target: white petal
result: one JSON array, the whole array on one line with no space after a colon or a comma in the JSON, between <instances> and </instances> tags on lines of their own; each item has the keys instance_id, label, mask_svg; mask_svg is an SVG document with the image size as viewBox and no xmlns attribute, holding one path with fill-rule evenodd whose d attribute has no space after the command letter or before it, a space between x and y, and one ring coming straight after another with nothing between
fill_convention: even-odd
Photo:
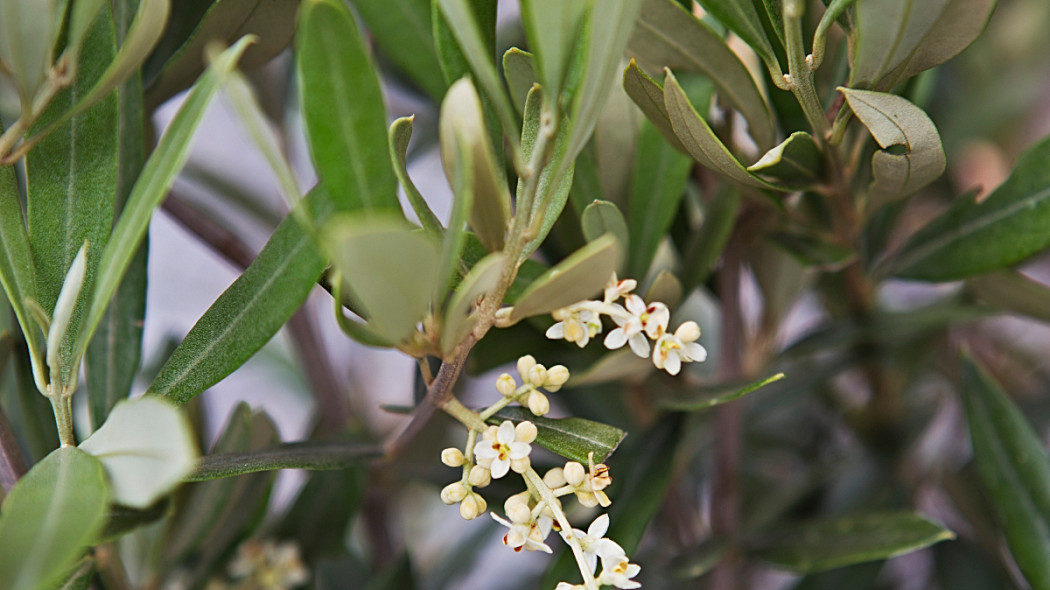
<instances>
[{"instance_id":1,"label":"white petal","mask_svg":"<svg viewBox=\"0 0 1050 590\"><path fill-rule=\"evenodd\" d=\"M554 324L547 330L545 334L548 339L562 339L564 336L564 322L559 322Z\"/></svg>"},{"instance_id":2,"label":"white petal","mask_svg":"<svg viewBox=\"0 0 1050 590\"><path fill-rule=\"evenodd\" d=\"M528 457L531 451L531 445L523 442L514 442L509 445L510 449L510 459L520 459Z\"/></svg>"},{"instance_id":3,"label":"white petal","mask_svg":"<svg viewBox=\"0 0 1050 590\"><path fill-rule=\"evenodd\" d=\"M664 369L671 375L676 375L680 372L681 362L677 351L671 351L667 354L667 358L664 364Z\"/></svg>"},{"instance_id":4,"label":"white petal","mask_svg":"<svg viewBox=\"0 0 1050 590\"><path fill-rule=\"evenodd\" d=\"M510 468L510 461L506 459L502 460L492 460L491 468L490 469L492 478L497 479L502 477L507 474Z\"/></svg>"},{"instance_id":5,"label":"white petal","mask_svg":"<svg viewBox=\"0 0 1050 590\"><path fill-rule=\"evenodd\" d=\"M701 362L705 361L707 357L707 350L701 345L695 342L691 342L684 345L681 353L692 361Z\"/></svg>"},{"instance_id":6,"label":"white petal","mask_svg":"<svg viewBox=\"0 0 1050 590\"><path fill-rule=\"evenodd\" d=\"M623 327L617 328L609 332L604 341L604 346L611 350L620 349L627 341L628 339Z\"/></svg>"},{"instance_id":7,"label":"white petal","mask_svg":"<svg viewBox=\"0 0 1050 590\"><path fill-rule=\"evenodd\" d=\"M677 329L675 333L675 336L684 342L692 342L698 339L701 333L699 326L695 321L688 321L681 324Z\"/></svg>"},{"instance_id":8,"label":"white petal","mask_svg":"<svg viewBox=\"0 0 1050 590\"><path fill-rule=\"evenodd\" d=\"M508 446L516 440L516 431L513 423L505 419L498 429L496 438L498 442Z\"/></svg>"},{"instance_id":9,"label":"white petal","mask_svg":"<svg viewBox=\"0 0 1050 590\"><path fill-rule=\"evenodd\" d=\"M610 560L615 561L621 559L626 559L626 553L620 545L611 539L603 538L599 540L595 549L595 553L600 556L603 560Z\"/></svg>"},{"instance_id":10,"label":"white petal","mask_svg":"<svg viewBox=\"0 0 1050 590\"><path fill-rule=\"evenodd\" d=\"M637 333L632 336L629 341L632 351L638 356L642 358L648 358L649 354L649 344L647 339L642 333Z\"/></svg>"},{"instance_id":11,"label":"white petal","mask_svg":"<svg viewBox=\"0 0 1050 590\"><path fill-rule=\"evenodd\" d=\"M594 537L596 539L603 538L609 527L609 519L608 514L603 514L594 519L594 520L590 525L587 531L587 535Z\"/></svg>"},{"instance_id":12,"label":"white petal","mask_svg":"<svg viewBox=\"0 0 1050 590\"><path fill-rule=\"evenodd\" d=\"M647 307L644 301L641 297L632 294L625 296L626 309L633 315L638 316L645 312Z\"/></svg>"}]
</instances>

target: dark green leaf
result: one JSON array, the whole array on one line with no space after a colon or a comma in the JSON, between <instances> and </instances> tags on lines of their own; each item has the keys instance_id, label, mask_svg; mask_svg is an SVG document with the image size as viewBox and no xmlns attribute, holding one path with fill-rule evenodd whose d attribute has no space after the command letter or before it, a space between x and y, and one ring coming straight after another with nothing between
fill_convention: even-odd
<instances>
[{"instance_id":1,"label":"dark green leaf","mask_svg":"<svg viewBox=\"0 0 1050 590\"><path fill-rule=\"evenodd\" d=\"M41 590L54 587L74 565L88 546L95 540L104 523L109 496L101 463L75 447L63 447L54 451L27 473L5 498L0 516L0 586L6 590Z\"/></svg>"},{"instance_id":2,"label":"dark green leaf","mask_svg":"<svg viewBox=\"0 0 1050 590\"><path fill-rule=\"evenodd\" d=\"M1050 246L1050 233L1046 229L1050 223L1050 168L1045 163L1050 160L1050 136L1025 153L1008 179L990 195L979 201L966 199L956 203L953 207L918 231L884 267L884 274L929 281L950 281L977 275L1014 265Z\"/></svg>"},{"instance_id":3,"label":"dark green leaf","mask_svg":"<svg viewBox=\"0 0 1050 590\"><path fill-rule=\"evenodd\" d=\"M306 0L301 4L296 45L297 71L303 114L310 151L322 183L339 210L379 210L401 214L396 190L397 180L390 163L386 126L386 112L378 78L356 22L346 5L340 0Z\"/></svg>"},{"instance_id":4,"label":"dark green leaf","mask_svg":"<svg viewBox=\"0 0 1050 590\"><path fill-rule=\"evenodd\" d=\"M755 539L753 553L759 558L800 573L810 573L837 568L852 564L883 559L911 552L956 537L952 532L916 514L905 512L890 512L850 516L833 519L810 521L769 533L764 533L761 539Z\"/></svg>"},{"instance_id":5,"label":"dark green leaf","mask_svg":"<svg viewBox=\"0 0 1050 590\"><path fill-rule=\"evenodd\" d=\"M195 471L184 479L187 481L204 481L266 471L287 469L328 470L342 469L374 459L382 455L382 448L372 445L352 444L337 442L299 442L283 444L277 447L257 449L248 452L220 453L207 455L201 458Z\"/></svg>"},{"instance_id":6,"label":"dark green leaf","mask_svg":"<svg viewBox=\"0 0 1050 590\"><path fill-rule=\"evenodd\" d=\"M873 208L886 202L911 195L937 178L944 172L946 161L939 133L925 112L900 96L877 92L839 88L850 107L883 149L902 145L904 153L898 154L887 151L877 151L872 158L872 165L874 180L870 189Z\"/></svg>"},{"instance_id":7,"label":"dark green leaf","mask_svg":"<svg viewBox=\"0 0 1050 590\"><path fill-rule=\"evenodd\" d=\"M672 0L645 0L637 24L630 38L629 51L643 67L654 73L665 68L703 73L713 80L721 98L740 112L748 122L748 129L761 149L771 147L775 138L773 117L766 102L745 66L720 37L705 24L688 13Z\"/></svg>"},{"instance_id":8,"label":"dark green leaf","mask_svg":"<svg viewBox=\"0 0 1050 590\"><path fill-rule=\"evenodd\" d=\"M588 17L594 4L585 0L522 0L521 5L522 24L534 55L539 81L547 94L548 100L556 100L560 97L564 83L581 36L581 28L585 18ZM602 10L608 9L603 5Z\"/></svg>"},{"instance_id":9,"label":"dark green leaf","mask_svg":"<svg viewBox=\"0 0 1050 590\"><path fill-rule=\"evenodd\" d=\"M807 133L799 131L793 133L783 142L769 151L755 163L748 167L748 171L769 179L775 183L802 189L821 182L824 178L824 159L812 137Z\"/></svg>"},{"instance_id":10,"label":"dark green leaf","mask_svg":"<svg viewBox=\"0 0 1050 590\"><path fill-rule=\"evenodd\" d=\"M633 277L644 277L677 212L692 165L691 159L678 152L662 138L657 128L648 123L643 123L638 141L628 200L628 214L631 246L625 275Z\"/></svg>"},{"instance_id":11,"label":"dark green leaf","mask_svg":"<svg viewBox=\"0 0 1050 590\"><path fill-rule=\"evenodd\" d=\"M967 288L979 298L995 308L1020 314L1046 322L1050 322L1050 288L1014 270L1004 270L973 278L967 281Z\"/></svg>"},{"instance_id":12,"label":"dark green leaf","mask_svg":"<svg viewBox=\"0 0 1050 590\"><path fill-rule=\"evenodd\" d=\"M431 18L430 0L397 0L393 2L376 2L372 0L354 0L353 3L379 48L395 62L431 99L438 100L443 96L447 86L435 48Z\"/></svg>"},{"instance_id":13,"label":"dark green leaf","mask_svg":"<svg viewBox=\"0 0 1050 590\"><path fill-rule=\"evenodd\" d=\"M640 69L633 58L624 72L623 85L626 92L670 145L681 152L686 153L686 149L675 134L664 101L663 89L660 84Z\"/></svg>"},{"instance_id":14,"label":"dark green leaf","mask_svg":"<svg viewBox=\"0 0 1050 590\"><path fill-rule=\"evenodd\" d=\"M856 3L853 13L854 26L851 53L852 60L849 86L853 88L874 88L881 78L909 57L943 13L950 0L927 0L921 3L910 0L885 0L879 3L861 2Z\"/></svg>"},{"instance_id":15,"label":"dark green leaf","mask_svg":"<svg viewBox=\"0 0 1050 590\"><path fill-rule=\"evenodd\" d=\"M603 236L581 248L553 267L531 283L515 304L509 320L512 323L528 317L547 313L583 300L601 291L619 265L620 257L620 249L614 236Z\"/></svg>"},{"instance_id":16,"label":"dark green leaf","mask_svg":"<svg viewBox=\"0 0 1050 590\"><path fill-rule=\"evenodd\" d=\"M516 424L523 421L529 421L536 425L538 433L535 443L565 458L587 464L589 455L593 452L593 461L596 465L606 460L616 449L626 435L624 431L609 425L577 417L556 419L535 416L528 409L519 407L508 407L499 411L487 421L491 424L499 425L503 420L510 420Z\"/></svg>"},{"instance_id":17,"label":"dark green leaf","mask_svg":"<svg viewBox=\"0 0 1050 590\"><path fill-rule=\"evenodd\" d=\"M779 373L770 377L748 384L738 383L699 389L694 392L683 395L677 395L661 399L657 404L663 408L679 411L693 411L702 410L733 401L768 385L784 378L784 373Z\"/></svg>"},{"instance_id":18,"label":"dark green leaf","mask_svg":"<svg viewBox=\"0 0 1050 590\"><path fill-rule=\"evenodd\" d=\"M183 404L224 378L240 366L268 341L300 306L326 265L326 259L318 250L310 232L302 227L295 215L291 213L277 229L259 255L245 271L212 305L168 359L151 385L149 391ZM332 206L323 190L315 189L304 200L301 207L313 209L310 216L318 224L329 214Z\"/></svg>"},{"instance_id":19,"label":"dark green leaf","mask_svg":"<svg viewBox=\"0 0 1050 590\"><path fill-rule=\"evenodd\" d=\"M701 6L731 30L754 50L766 65L771 75L783 75L776 56L763 28L761 19L752 0L700 0Z\"/></svg>"},{"instance_id":20,"label":"dark green leaf","mask_svg":"<svg viewBox=\"0 0 1050 590\"><path fill-rule=\"evenodd\" d=\"M974 456L981 482L999 515L1008 542L1015 561L1032 587L1041 589L1050 588L1050 461L1043 442L1024 416L999 387L972 359L964 355L961 392L971 436Z\"/></svg>"},{"instance_id":21,"label":"dark green leaf","mask_svg":"<svg viewBox=\"0 0 1050 590\"><path fill-rule=\"evenodd\" d=\"M629 240L628 235L628 227L623 215L615 204L607 201L596 200L585 208L581 217L581 223L583 234L588 241L592 241L608 233L614 235L624 252L628 251Z\"/></svg>"}]
</instances>

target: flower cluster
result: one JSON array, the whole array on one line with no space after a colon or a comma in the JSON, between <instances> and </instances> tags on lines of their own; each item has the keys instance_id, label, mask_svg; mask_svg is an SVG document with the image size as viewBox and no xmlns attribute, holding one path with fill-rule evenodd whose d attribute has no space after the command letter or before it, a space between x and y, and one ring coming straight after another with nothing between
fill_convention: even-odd
<instances>
[{"instance_id":1,"label":"flower cluster","mask_svg":"<svg viewBox=\"0 0 1050 590\"><path fill-rule=\"evenodd\" d=\"M576 556L585 583L575 586L562 582L557 589L576 588L596 590L600 587L637 588L641 585L632 579L640 570L640 566L631 563L623 548L613 540L604 537L609 525L609 517L605 514L598 516L585 532L572 527L563 510L561 497L572 496L584 507L609 506L612 502L604 491L612 482L608 467L601 463L595 464L592 452L586 467L578 461L568 461L561 467L551 468L542 478L533 468L530 458L533 443L538 435L538 427L527 419L516 424L506 419L497 426L464 420L470 429L464 449L448 448L440 454L444 465L463 468L461 479L448 485L441 491L441 499L447 504L459 504L461 517L468 520L476 518L487 510L486 500L475 490L488 486L492 479L499 479L514 471L524 479L525 490L511 496L503 504L504 516L491 512L492 518L508 529L501 541L515 552L530 551L552 552L547 540L553 530L557 530ZM521 385L509 374L501 374L495 384L502 398L475 416L482 421L487 420L509 404L517 402L539 417L549 411L549 401L541 389L549 393L557 392L569 378L569 371L562 365L546 368L529 355L520 358L517 364ZM600 560L602 567L600 573L595 574Z\"/></svg>"},{"instance_id":2,"label":"flower cluster","mask_svg":"<svg viewBox=\"0 0 1050 590\"><path fill-rule=\"evenodd\" d=\"M605 336L604 347L617 350L627 344L636 355L642 358L650 358L650 340L655 342L652 354L653 365L673 375L679 374L682 363L705 361L708 352L696 341L700 336L700 327L693 321L684 322L672 333L668 331L670 313L667 306L660 302L647 303L639 296L631 292L637 287L637 281L630 279L618 280L614 274L604 290L603 300L585 300L554 311L551 316L557 321L546 332L547 337L576 343L581 348L603 330L601 316L607 315L617 326Z\"/></svg>"}]
</instances>

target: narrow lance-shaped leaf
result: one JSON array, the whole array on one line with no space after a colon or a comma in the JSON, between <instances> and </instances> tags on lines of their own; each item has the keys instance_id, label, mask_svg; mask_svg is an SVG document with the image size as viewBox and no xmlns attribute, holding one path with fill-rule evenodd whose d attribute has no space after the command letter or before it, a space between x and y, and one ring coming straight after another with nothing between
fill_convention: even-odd
<instances>
[{"instance_id":1,"label":"narrow lance-shaped leaf","mask_svg":"<svg viewBox=\"0 0 1050 590\"><path fill-rule=\"evenodd\" d=\"M1050 323L1050 287L1034 280L1015 270L1004 270L973 278L967 281L967 288L979 298L998 309L1022 314L1035 319Z\"/></svg>"},{"instance_id":2,"label":"narrow lance-shaped leaf","mask_svg":"<svg viewBox=\"0 0 1050 590\"><path fill-rule=\"evenodd\" d=\"M1008 179L990 195L979 201L969 198L962 199L946 212L929 223L909 239L895 257L888 260L881 270L886 274L929 281L949 281L973 276L1014 265L1050 247L1050 233L1046 229L1050 223L1050 168L1045 163L1050 160L1050 136L1024 153Z\"/></svg>"},{"instance_id":3,"label":"narrow lance-shaped leaf","mask_svg":"<svg viewBox=\"0 0 1050 590\"><path fill-rule=\"evenodd\" d=\"M683 153L688 153L675 133L665 104L662 86L640 69L633 58L624 72L623 83L625 91L628 95L641 110L669 144L677 150Z\"/></svg>"},{"instance_id":4,"label":"narrow lance-shaped leaf","mask_svg":"<svg viewBox=\"0 0 1050 590\"><path fill-rule=\"evenodd\" d=\"M873 209L893 199L909 196L939 177L945 169L946 160L937 129L924 111L900 96L879 92L839 88L850 107L883 149L901 145L904 149L904 154L896 154L885 151L877 151L872 158L874 180L870 189Z\"/></svg>"},{"instance_id":5,"label":"narrow lance-shaped leaf","mask_svg":"<svg viewBox=\"0 0 1050 590\"><path fill-rule=\"evenodd\" d=\"M1050 459L1042 442L1025 417L992 379L968 356L962 358L963 371L961 391L976 464L981 483L999 516L1014 559L1032 588L1050 588Z\"/></svg>"},{"instance_id":6,"label":"narrow lance-shaped leaf","mask_svg":"<svg viewBox=\"0 0 1050 590\"><path fill-rule=\"evenodd\" d=\"M377 2L370 0L354 0L354 5L381 50L387 55L432 99L439 100L447 87L435 49L429 0L397 0L393 2Z\"/></svg>"},{"instance_id":7,"label":"narrow lance-shaped leaf","mask_svg":"<svg viewBox=\"0 0 1050 590\"><path fill-rule=\"evenodd\" d=\"M63 345L69 332L75 308L83 290L87 265L87 244L85 243L72 261L57 299L47 335L47 360L51 376L50 383L60 395L71 395L75 388L76 376L79 372L80 358L68 360L63 357Z\"/></svg>"},{"instance_id":8,"label":"narrow lance-shaped leaf","mask_svg":"<svg viewBox=\"0 0 1050 590\"><path fill-rule=\"evenodd\" d=\"M101 463L76 447L63 447L52 452L26 474L5 498L0 516L0 587L9 590L41 590L56 586L89 546L95 541L104 524L109 495Z\"/></svg>"},{"instance_id":9,"label":"narrow lance-shaped leaf","mask_svg":"<svg viewBox=\"0 0 1050 590\"><path fill-rule=\"evenodd\" d=\"M807 188L822 181L824 177L824 159L816 143L808 133L799 131L793 133L783 142L769 151L761 158L746 169L779 185Z\"/></svg>"},{"instance_id":10,"label":"narrow lance-shaped leaf","mask_svg":"<svg viewBox=\"0 0 1050 590\"><path fill-rule=\"evenodd\" d=\"M918 515L904 512L888 512L810 521L764 534L762 538L755 540L752 552L759 558L800 573L814 573L858 563L883 559L911 552L955 537L954 533Z\"/></svg>"},{"instance_id":11,"label":"narrow lance-shaped leaf","mask_svg":"<svg viewBox=\"0 0 1050 590\"><path fill-rule=\"evenodd\" d=\"M446 356L451 355L455 348L469 333L474 324L474 320L470 315L478 298L489 292L497 286L501 274L507 258L501 253L495 253L487 256L476 264L462 281L448 304L441 336L441 349Z\"/></svg>"},{"instance_id":12,"label":"narrow lance-shaped leaf","mask_svg":"<svg viewBox=\"0 0 1050 590\"><path fill-rule=\"evenodd\" d=\"M700 0L701 6L731 30L752 48L764 62L771 76L781 76L782 72L776 56L763 28L760 16L751 0Z\"/></svg>"},{"instance_id":13,"label":"narrow lance-shaped leaf","mask_svg":"<svg viewBox=\"0 0 1050 590\"><path fill-rule=\"evenodd\" d=\"M547 93L548 100L556 100L560 97L563 85L577 46L583 21L595 4L594 0L523 0L521 4L522 23L531 48L535 56L540 83Z\"/></svg>"},{"instance_id":14,"label":"narrow lance-shaped leaf","mask_svg":"<svg viewBox=\"0 0 1050 590\"><path fill-rule=\"evenodd\" d=\"M616 449L627 433L622 430L606 424L576 417L557 419L535 416L528 409L519 407L508 407L499 411L489 419L489 423L499 425L504 419L517 423L527 420L536 425L538 433L535 443L566 458L587 465L589 453L593 453L593 462L597 464L608 458Z\"/></svg>"},{"instance_id":15,"label":"narrow lance-shaped leaf","mask_svg":"<svg viewBox=\"0 0 1050 590\"><path fill-rule=\"evenodd\" d=\"M540 246L553 227L568 200L575 172L575 164L566 158L567 143L571 129L563 118L555 137L550 160L540 173L536 186L530 214L533 218L539 214L543 218L538 235L526 245L523 256L528 256ZM540 132L542 112L543 94L542 88L537 85L530 90L526 99L521 136L521 150L524 158L531 158ZM516 191L516 203L523 207L524 198L527 182L519 176ZM560 169L567 162L568 168Z\"/></svg>"},{"instance_id":16,"label":"narrow lance-shaped leaf","mask_svg":"<svg viewBox=\"0 0 1050 590\"><path fill-rule=\"evenodd\" d=\"M578 250L533 281L516 302L509 319L513 323L530 316L544 314L586 299L601 290L618 266L621 257L620 248L615 238L611 235L598 238Z\"/></svg>"},{"instance_id":17,"label":"narrow lance-shaped leaf","mask_svg":"<svg viewBox=\"0 0 1050 590\"><path fill-rule=\"evenodd\" d=\"M165 196L185 160L190 140L211 99L218 90L225 75L231 70L251 40L243 39L220 55L191 91L144 168L114 229L100 261L93 296L78 338L75 358L81 357L133 257L147 229L152 212Z\"/></svg>"},{"instance_id":18,"label":"narrow lance-shaped leaf","mask_svg":"<svg viewBox=\"0 0 1050 590\"><path fill-rule=\"evenodd\" d=\"M443 227L408 174L407 165L407 152L413 129L414 115L409 117L402 117L395 120L389 130L390 157L396 175L408 199L410 205L424 228L436 235L441 235L445 232Z\"/></svg>"},{"instance_id":19,"label":"narrow lance-shaped leaf","mask_svg":"<svg viewBox=\"0 0 1050 590\"><path fill-rule=\"evenodd\" d=\"M940 17L951 0L885 0L878 3L861 1L855 4L853 14L855 26L852 32L851 50L850 88L874 88L881 78L908 58Z\"/></svg>"},{"instance_id":20,"label":"narrow lance-shaped leaf","mask_svg":"<svg viewBox=\"0 0 1050 590\"><path fill-rule=\"evenodd\" d=\"M377 75L353 15L342 0L304 0L299 10L296 52L298 81L308 142L312 158L325 189L340 210L375 210L401 214L396 192L397 181L390 162L385 123L386 112Z\"/></svg>"},{"instance_id":21,"label":"narrow lance-shaped leaf","mask_svg":"<svg viewBox=\"0 0 1050 590\"><path fill-rule=\"evenodd\" d=\"M784 373L778 373L770 377L746 384L737 383L700 389L685 395L663 398L657 403L660 407L671 410L682 411L695 411L702 410L733 401L758 390L785 377Z\"/></svg>"},{"instance_id":22,"label":"narrow lance-shaped leaf","mask_svg":"<svg viewBox=\"0 0 1050 590\"><path fill-rule=\"evenodd\" d=\"M814 34L812 54L814 57L814 67L818 67L821 64L826 45L827 33L830 28L848 7L857 0L832 0L828 4L825 11L822 15Z\"/></svg>"},{"instance_id":23,"label":"narrow lance-shaped leaf","mask_svg":"<svg viewBox=\"0 0 1050 590\"><path fill-rule=\"evenodd\" d=\"M645 0L628 47L630 53L647 69L654 72L664 68L703 73L713 80L720 97L724 102L740 111L748 123L748 130L761 149L771 148L775 139L774 119L769 107L747 69L723 39L702 22L687 12L673 0Z\"/></svg>"},{"instance_id":24,"label":"narrow lance-shaped leaf","mask_svg":"<svg viewBox=\"0 0 1050 590\"><path fill-rule=\"evenodd\" d=\"M183 404L224 378L245 362L270 339L301 305L323 271L327 261L317 248L312 230L304 227L296 215L289 215L277 229L251 265L206 311L163 365L148 391L165 397L179 404ZM314 223L321 223L333 210L333 205L322 189L315 189L300 203Z\"/></svg>"}]
</instances>

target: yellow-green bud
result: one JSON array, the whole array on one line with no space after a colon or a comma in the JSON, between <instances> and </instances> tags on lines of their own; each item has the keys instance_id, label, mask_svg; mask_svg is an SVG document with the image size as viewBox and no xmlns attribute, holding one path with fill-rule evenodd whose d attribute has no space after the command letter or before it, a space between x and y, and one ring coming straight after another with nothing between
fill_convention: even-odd
<instances>
[{"instance_id":1,"label":"yellow-green bud","mask_svg":"<svg viewBox=\"0 0 1050 590\"><path fill-rule=\"evenodd\" d=\"M440 495L442 501L446 504L450 505L461 501L465 498L469 491L467 487L461 482L455 482L446 486L442 490Z\"/></svg>"},{"instance_id":2,"label":"yellow-green bud","mask_svg":"<svg viewBox=\"0 0 1050 590\"><path fill-rule=\"evenodd\" d=\"M536 361L534 357L530 355L524 355L517 360L517 369L519 374L524 381L527 381L530 370L536 365Z\"/></svg>"},{"instance_id":3,"label":"yellow-green bud","mask_svg":"<svg viewBox=\"0 0 1050 590\"><path fill-rule=\"evenodd\" d=\"M477 465L470 469L470 472L468 476L468 481L472 486L479 487L485 487L491 483L491 474L490 469Z\"/></svg>"},{"instance_id":4,"label":"yellow-green bud","mask_svg":"<svg viewBox=\"0 0 1050 590\"><path fill-rule=\"evenodd\" d=\"M463 465L464 461L464 456L461 450L457 448L451 447L443 450L441 456L442 463L450 467L459 467Z\"/></svg>"},{"instance_id":5,"label":"yellow-green bud","mask_svg":"<svg viewBox=\"0 0 1050 590\"><path fill-rule=\"evenodd\" d=\"M570 374L567 368L562 365L556 365L547 370L547 378L544 384L545 388L552 393L557 391L568 381Z\"/></svg>"},{"instance_id":6,"label":"yellow-green bud","mask_svg":"<svg viewBox=\"0 0 1050 590\"><path fill-rule=\"evenodd\" d=\"M562 487L567 484L563 469L558 466L547 471L543 478L544 483L550 488L555 489Z\"/></svg>"},{"instance_id":7,"label":"yellow-green bud","mask_svg":"<svg viewBox=\"0 0 1050 590\"><path fill-rule=\"evenodd\" d=\"M528 407L533 414L537 416L542 416L549 412L550 408L550 403L546 396L542 392L538 391L532 391L528 399Z\"/></svg>"},{"instance_id":8,"label":"yellow-green bud","mask_svg":"<svg viewBox=\"0 0 1050 590\"><path fill-rule=\"evenodd\" d=\"M570 461L565 464L564 470L564 477L567 483L575 487L580 486L584 481L587 474L585 468L581 463L574 461Z\"/></svg>"},{"instance_id":9,"label":"yellow-green bud","mask_svg":"<svg viewBox=\"0 0 1050 590\"><path fill-rule=\"evenodd\" d=\"M513 377L507 373L504 373L497 379L496 386L497 391L503 396L508 397L514 394L517 388L517 384Z\"/></svg>"},{"instance_id":10,"label":"yellow-green bud","mask_svg":"<svg viewBox=\"0 0 1050 590\"><path fill-rule=\"evenodd\" d=\"M517 441L528 443L532 443L536 439L538 432L537 427L531 422L526 420L519 423L515 426L515 437Z\"/></svg>"}]
</instances>

